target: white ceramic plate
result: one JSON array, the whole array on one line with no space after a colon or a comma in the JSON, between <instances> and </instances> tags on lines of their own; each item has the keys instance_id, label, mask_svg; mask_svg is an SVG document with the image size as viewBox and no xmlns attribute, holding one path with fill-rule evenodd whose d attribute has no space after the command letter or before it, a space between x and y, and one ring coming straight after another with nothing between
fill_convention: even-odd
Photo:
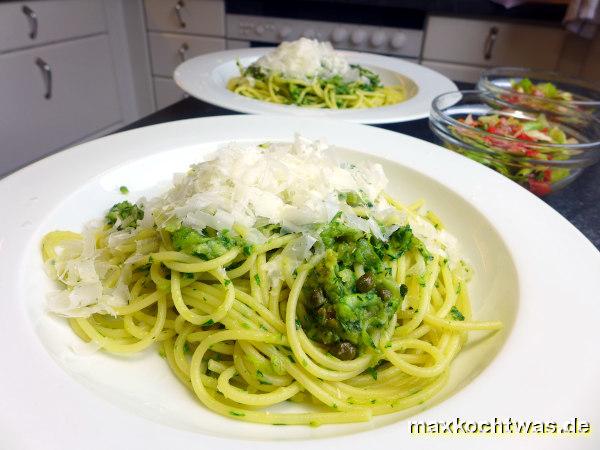
<instances>
[{"instance_id":1,"label":"white ceramic plate","mask_svg":"<svg viewBox=\"0 0 600 450\"><path fill-rule=\"evenodd\" d=\"M308 108L291 105L279 105L253 99L236 94L226 89L227 81L235 76L239 76L239 70L235 62L239 60L245 68L273 48L251 48L230 50L198 56L186 61L177 67L174 73L175 82L185 91L191 95L205 101L234 111L258 114L280 114L307 117L332 118L353 122L375 124L409 121L428 117L431 102L436 96L446 92L457 90L456 85L450 80L437 72L420 65L396 58L366 53L342 51L350 63L359 64L376 72L384 85L398 84L401 80L405 82L410 99L398 104L376 108L337 110Z\"/></svg>"},{"instance_id":2,"label":"white ceramic plate","mask_svg":"<svg viewBox=\"0 0 600 450\"><path fill-rule=\"evenodd\" d=\"M3 344L0 375L0 449L80 450L136 448L151 450L204 448L225 449L290 449L371 448L375 441L380 448L445 448L451 444L465 450L485 447L505 450L508 440L495 437L410 435L409 421L494 420L553 420L561 423L576 417L597 427L600 422L600 356L597 333L600 310L600 253L573 226L539 199L495 172L440 147L390 131L336 121L262 116L234 116L174 122L114 135L75 147L40 161L0 181L1 212L0 229L0 340ZM89 219L100 217L108 207L124 198L117 190L123 183L130 188L129 199L153 195L167 188L174 172L185 170L189 163L199 161L224 142L235 141L291 140L296 131L309 138L324 138L343 149L337 153L347 160L373 159L382 162L389 177L391 193L406 203L423 197L458 238L476 273L470 288L475 318L504 320L505 330L491 336L473 333L469 343L454 361L448 386L433 401L402 413L379 417L368 423L306 427L281 427L243 423L210 412L182 387L155 350L131 357L115 357L99 352L87 356L74 353L71 347L77 340L63 319L51 316L44 311L45 295L51 287L43 271L39 248L42 234L55 229L78 229ZM547 448L598 448L600 434L587 437L512 436L510 442L518 447L537 444Z\"/></svg>"}]
</instances>

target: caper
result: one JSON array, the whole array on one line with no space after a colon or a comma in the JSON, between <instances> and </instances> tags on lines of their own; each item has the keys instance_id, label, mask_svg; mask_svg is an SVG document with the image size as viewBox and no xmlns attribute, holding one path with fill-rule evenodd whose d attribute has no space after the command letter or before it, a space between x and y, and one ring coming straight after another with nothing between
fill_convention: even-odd
<instances>
[{"instance_id":1,"label":"caper","mask_svg":"<svg viewBox=\"0 0 600 450\"><path fill-rule=\"evenodd\" d=\"M336 313L334 309L326 306L321 306L321 307L317 309L316 313L317 319L320 324L328 324L331 320L335 321L336 317Z\"/></svg>"},{"instance_id":2,"label":"caper","mask_svg":"<svg viewBox=\"0 0 600 450\"><path fill-rule=\"evenodd\" d=\"M408 292L408 288L407 285L403 284L401 284L399 289L400 295L403 299L405 297Z\"/></svg>"},{"instance_id":3,"label":"caper","mask_svg":"<svg viewBox=\"0 0 600 450\"><path fill-rule=\"evenodd\" d=\"M330 347L330 353L334 356L341 360L352 360L356 358L357 354L357 347L353 344L347 341L341 341L334 344Z\"/></svg>"},{"instance_id":4,"label":"caper","mask_svg":"<svg viewBox=\"0 0 600 450\"><path fill-rule=\"evenodd\" d=\"M389 290L385 288L379 288L377 291L378 295L382 300L387 302L388 301L392 298L392 292Z\"/></svg>"},{"instance_id":5,"label":"caper","mask_svg":"<svg viewBox=\"0 0 600 450\"><path fill-rule=\"evenodd\" d=\"M317 309L323 305L326 301L326 299L323 292L321 288L317 288L312 291L312 292L310 296L307 300L307 304L310 308L315 309Z\"/></svg>"},{"instance_id":6,"label":"caper","mask_svg":"<svg viewBox=\"0 0 600 450\"><path fill-rule=\"evenodd\" d=\"M356 281L356 288L359 293L365 293L373 289L374 285L374 281L373 276L371 273L368 272L364 274Z\"/></svg>"},{"instance_id":7,"label":"caper","mask_svg":"<svg viewBox=\"0 0 600 450\"><path fill-rule=\"evenodd\" d=\"M335 309L331 308L330 308L328 309L327 310L327 319L335 319L337 315Z\"/></svg>"}]
</instances>

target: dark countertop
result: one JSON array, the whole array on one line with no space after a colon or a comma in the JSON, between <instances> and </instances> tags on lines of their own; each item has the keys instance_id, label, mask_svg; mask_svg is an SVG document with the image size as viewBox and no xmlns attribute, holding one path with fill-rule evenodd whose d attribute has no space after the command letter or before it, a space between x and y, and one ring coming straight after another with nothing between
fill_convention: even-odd
<instances>
[{"instance_id":1,"label":"dark countertop","mask_svg":"<svg viewBox=\"0 0 600 450\"><path fill-rule=\"evenodd\" d=\"M586 170L582 175L566 188L547 197L544 200L573 224L600 250L600 164ZM141 119L118 131L122 131L171 121L210 116L236 114L235 112L218 107L193 98L188 98ZM431 142L440 143L428 127L428 118L415 121L382 125L378 125L379 127L413 136ZM469 87L463 83L456 83L462 88Z\"/></svg>"}]
</instances>

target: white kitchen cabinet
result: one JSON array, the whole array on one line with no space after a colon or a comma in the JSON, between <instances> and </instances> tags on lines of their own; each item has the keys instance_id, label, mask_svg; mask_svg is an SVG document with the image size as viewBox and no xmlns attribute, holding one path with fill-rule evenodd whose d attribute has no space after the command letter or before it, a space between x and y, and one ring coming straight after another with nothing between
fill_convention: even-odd
<instances>
[{"instance_id":1,"label":"white kitchen cabinet","mask_svg":"<svg viewBox=\"0 0 600 450\"><path fill-rule=\"evenodd\" d=\"M0 167L1 177L24 165L69 146L112 131L154 110L153 87L146 39L143 0L32 0L0 3Z\"/></svg>"},{"instance_id":2,"label":"white kitchen cabinet","mask_svg":"<svg viewBox=\"0 0 600 450\"><path fill-rule=\"evenodd\" d=\"M543 69L554 69L557 65L566 31L559 27L496 21L478 20L434 16L429 18L423 52L423 60L478 66L522 66Z\"/></svg>"},{"instance_id":3,"label":"white kitchen cabinet","mask_svg":"<svg viewBox=\"0 0 600 450\"><path fill-rule=\"evenodd\" d=\"M225 6L223 0L145 0L145 5L147 25L149 30L156 31L187 33L214 36L224 36L225 32Z\"/></svg>"},{"instance_id":4,"label":"white kitchen cabinet","mask_svg":"<svg viewBox=\"0 0 600 450\"><path fill-rule=\"evenodd\" d=\"M156 98L156 103L157 109L162 109L187 97L185 92L179 88L173 80L169 78L154 77L154 86Z\"/></svg>"},{"instance_id":5,"label":"white kitchen cabinet","mask_svg":"<svg viewBox=\"0 0 600 450\"><path fill-rule=\"evenodd\" d=\"M0 152L0 176L83 138L122 121L113 64L107 35L94 36L0 55L0 107L4 110L0 116L0 134L2 141Z\"/></svg>"},{"instance_id":6,"label":"white kitchen cabinet","mask_svg":"<svg viewBox=\"0 0 600 450\"><path fill-rule=\"evenodd\" d=\"M484 68L482 67L463 65L443 62L431 61L423 61L422 65L441 73L452 80L473 83L477 83Z\"/></svg>"},{"instance_id":7,"label":"white kitchen cabinet","mask_svg":"<svg viewBox=\"0 0 600 450\"><path fill-rule=\"evenodd\" d=\"M144 0L146 19L148 45L150 53L153 77L156 109L161 109L184 98L182 90L176 86L172 79L175 68L186 59L203 54L225 50L226 46L225 33L225 10L224 1L220 0Z\"/></svg>"},{"instance_id":8,"label":"white kitchen cabinet","mask_svg":"<svg viewBox=\"0 0 600 450\"><path fill-rule=\"evenodd\" d=\"M584 63L582 68L581 73L582 78L595 83L600 84L600 33L598 33L593 41L589 43L589 51L586 59Z\"/></svg>"},{"instance_id":9,"label":"white kitchen cabinet","mask_svg":"<svg viewBox=\"0 0 600 450\"><path fill-rule=\"evenodd\" d=\"M39 45L71 38L96 34L106 31L106 25L104 8L101 1L93 0L51 0L47 1L15 2L0 4L0 53L10 50Z\"/></svg>"},{"instance_id":10,"label":"white kitchen cabinet","mask_svg":"<svg viewBox=\"0 0 600 450\"><path fill-rule=\"evenodd\" d=\"M250 46L250 42L246 41L230 39L227 39L226 44L226 48L229 49L238 49L249 48Z\"/></svg>"},{"instance_id":11,"label":"white kitchen cabinet","mask_svg":"<svg viewBox=\"0 0 600 450\"><path fill-rule=\"evenodd\" d=\"M177 66L186 59L203 54L213 52L225 50L225 39L221 38L150 32L148 37L152 58L152 69L154 75L166 77L172 77L174 71Z\"/></svg>"}]
</instances>

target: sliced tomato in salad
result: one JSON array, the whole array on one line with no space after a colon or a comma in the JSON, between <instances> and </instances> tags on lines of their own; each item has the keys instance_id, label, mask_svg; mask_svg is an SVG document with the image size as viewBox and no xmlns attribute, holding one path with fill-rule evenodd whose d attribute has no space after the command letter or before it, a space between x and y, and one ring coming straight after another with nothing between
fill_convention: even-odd
<instances>
[{"instance_id":1,"label":"sliced tomato in salad","mask_svg":"<svg viewBox=\"0 0 600 450\"><path fill-rule=\"evenodd\" d=\"M535 194L541 196L549 195L552 191L551 184L549 181L540 181L531 176L528 181L530 191Z\"/></svg>"},{"instance_id":2,"label":"sliced tomato in salad","mask_svg":"<svg viewBox=\"0 0 600 450\"><path fill-rule=\"evenodd\" d=\"M573 138L567 138L566 133L562 129L555 125L550 124L544 115L540 114L537 118L528 120L515 118L515 117L495 114L474 117L470 114L463 118L457 119L462 123L467 126L506 138L518 139L527 143L546 144L572 144L578 142ZM495 145L510 151L526 153L519 144L516 146L504 144L504 139L494 139L489 136L480 136L476 133L473 133L466 129L457 128L458 133Z\"/></svg>"},{"instance_id":3,"label":"sliced tomato in salad","mask_svg":"<svg viewBox=\"0 0 600 450\"><path fill-rule=\"evenodd\" d=\"M456 138L474 147L491 152L483 156L474 151L468 151L470 157L487 165L511 179L524 186L537 195L542 196L551 194L553 184L569 175L571 169L558 167L543 167L544 161L570 159L570 150L561 145L578 142L572 137L568 137L564 130L558 126L549 122L544 115L529 119L519 119L499 112L498 114L475 116L469 115L459 120L464 126L451 126L452 133Z\"/></svg>"}]
</instances>

